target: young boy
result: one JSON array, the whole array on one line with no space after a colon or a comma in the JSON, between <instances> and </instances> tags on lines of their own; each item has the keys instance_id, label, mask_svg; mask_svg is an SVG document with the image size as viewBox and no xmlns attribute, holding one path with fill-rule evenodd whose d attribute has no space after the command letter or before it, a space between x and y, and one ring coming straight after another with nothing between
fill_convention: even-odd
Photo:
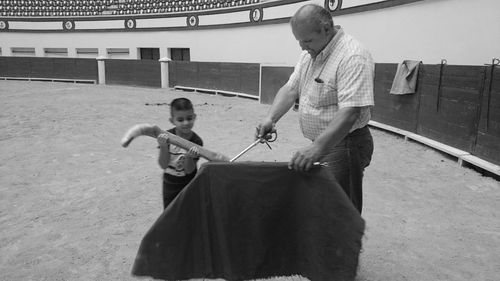
<instances>
[{"instance_id":1,"label":"young boy","mask_svg":"<svg viewBox=\"0 0 500 281\"><path fill-rule=\"evenodd\" d=\"M161 168L164 169L163 180L163 198L164 210L168 206L184 187L193 179L197 172L197 161L199 160L198 147L193 147L186 151L185 149L169 143L168 134L162 133L157 138L159 146L159 157L158 162ZM177 98L172 101L170 105L171 116L169 120L175 127L168 130L169 133L174 134L201 146L203 145L202 139L192 130L196 116L191 101L185 98Z\"/></svg>"}]
</instances>

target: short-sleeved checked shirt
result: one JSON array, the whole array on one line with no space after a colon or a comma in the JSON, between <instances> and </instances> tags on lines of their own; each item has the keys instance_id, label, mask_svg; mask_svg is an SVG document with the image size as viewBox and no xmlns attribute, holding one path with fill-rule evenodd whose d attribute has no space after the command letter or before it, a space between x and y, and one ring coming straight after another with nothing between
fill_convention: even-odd
<instances>
[{"instance_id":1,"label":"short-sleeved checked shirt","mask_svg":"<svg viewBox=\"0 0 500 281\"><path fill-rule=\"evenodd\" d=\"M322 51L314 59L304 50L287 84L290 88L298 90L300 97L299 114L300 126L305 137L311 140L316 139L326 128L335 117L335 113L340 109L347 107L362 107L360 117L355 122L350 131L366 126L371 117L369 108L374 105L373 87L374 71L374 65L371 55L358 41L346 34L340 26L335 26L337 33Z\"/></svg>"}]
</instances>

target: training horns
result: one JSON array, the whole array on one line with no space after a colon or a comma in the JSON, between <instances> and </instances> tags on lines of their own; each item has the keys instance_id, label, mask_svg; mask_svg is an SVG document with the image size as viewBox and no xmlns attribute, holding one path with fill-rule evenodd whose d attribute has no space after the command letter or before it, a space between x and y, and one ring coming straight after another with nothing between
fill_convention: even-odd
<instances>
[{"instance_id":1,"label":"training horns","mask_svg":"<svg viewBox=\"0 0 500 281\"><path fill-rule=\"evenodd\" d=\"M137 124L130 128L125 134L121 140L122 147L127 147L131 142L135 138L143 135L152 137L157 138L161 133L165 133L169 135L169 141L173 144L187 150L194 146L198 148L199 155L204 158L210 161L226 162L230 161L228 157L222 154L215 152L211 151L178 136L162 130L161 128L156 125L144 124Z\"/></svg>"}]
</instances>

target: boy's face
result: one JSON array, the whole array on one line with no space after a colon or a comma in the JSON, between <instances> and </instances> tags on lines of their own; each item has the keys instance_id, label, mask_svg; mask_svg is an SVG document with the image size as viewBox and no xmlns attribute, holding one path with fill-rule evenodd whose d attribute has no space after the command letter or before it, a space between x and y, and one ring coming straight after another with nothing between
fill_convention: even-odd
<instances>
[{"instance_id":1,"label":"boy's face","mask_svg":"<svg viewBox=\"0 0 500 281\"><path fill-rule=\"evenodd\" d=\"M183 133L187 133L191 132L192 127L193 129L195 118L196 120L196 115L193 110L172 110L170 121L177 129L178 130Z\"/></svg>"}]
</instances>

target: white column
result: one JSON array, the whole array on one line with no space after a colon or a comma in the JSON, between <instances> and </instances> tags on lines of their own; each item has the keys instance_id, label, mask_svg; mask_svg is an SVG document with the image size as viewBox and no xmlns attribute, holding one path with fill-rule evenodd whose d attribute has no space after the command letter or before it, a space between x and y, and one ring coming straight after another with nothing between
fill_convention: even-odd
<instances>
[{"instance_id":1,"label":"white column","mask_svg":"<svg viewBox=\"0 0 500 281\"><path fill-rule=\"evenodd\" d=\"M135 60L140 59L140 53L138 52L138 48L129 48L129 58L127 59L133 59Z\"/></svg>"},{"instance_id":2,"label":"white column","mask_svg":"<svg viewBox=\"0 0 500 281\"><path fill-rule=\"evenodd\" d=\"M76 48L72 47L69 47L68 50L68 57L71 58L76 58L77 56L76 52Z\"/></svg>"},{"instance_id":3,"label":"white column","mask_svg":"<svg viewBox=\"0 0 500 281\"><path fill-rule=\"evenodd\" d=\"M106 57L102 56L98 56L96 59L98 63L98 84L102 84L102 85L106 84L105 77L105 61Z\"/></svg>"},{"instance_id":4,"label":"white column","mask_svg":"<svg viewBox=\"0 0 500 281\"><path fill-rule=\"evenodd\" d=\"M161 87L164 88L169 88L169 75L168 64L171 60L171 59L167 57L164 57L159 60L159 61L161 65Z\"/></svg>"},{"instance_id":5,"label":"white column","mask_svg":"<svg viewBox=\"0 0 500 281\"><path fill-rule=\"evenodd\" d=\"M107 48L98 48L98 57L102 57L107 58Z\"/></svg>"},{"instance_id":6,"label":"white column","mask_svg":"<svg viewBox=\"0 0 500 281\"><path fill-rule=\"evenodd\" d=\"M45 51L43 47L35 47L35 56L38 57L45 57Z\"/></svg>"},{"instance_id":7,"label":"white column","mask_svg":"<svg viewBox=\"0 0 500 281\"><path fill-rule=\"evenodd\" d=\"M12 54L10 46L9 47L6 45L2 45L4 46L0 46L2 51L1 54L3 56L12 56Z\"/></svg>"}]
</instances>

